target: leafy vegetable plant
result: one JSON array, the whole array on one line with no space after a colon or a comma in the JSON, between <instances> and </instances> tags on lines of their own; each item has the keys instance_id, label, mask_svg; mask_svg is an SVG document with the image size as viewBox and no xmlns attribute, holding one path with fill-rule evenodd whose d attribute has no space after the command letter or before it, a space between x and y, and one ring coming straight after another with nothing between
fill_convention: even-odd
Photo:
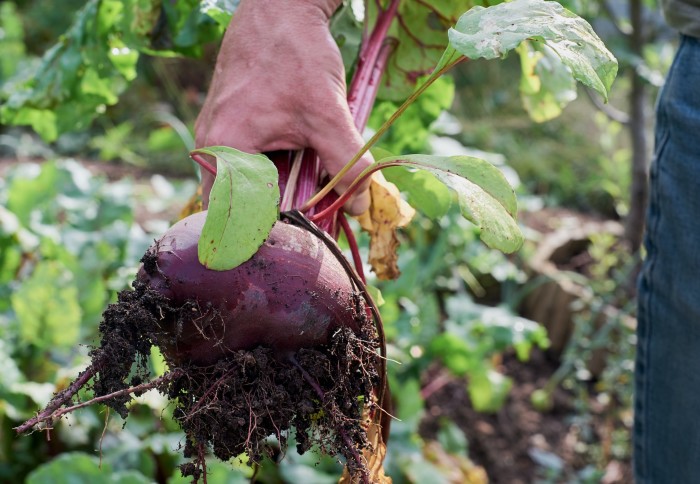
<instances>
[{"instance_id":1,"label":"leafy vegetable plant","mask_svg":"<svg viewBox=\"0 0 700 484\"><path fill-rule=\"evenodd\" d=\"M429 64L417 66L408 57L404 42L414 42L427 51L435 50L405 27L414 7L414 25L436 16L441 25L452 18L456 2L368 2L366 27L347 97L358 128L365 128L385 71L409 63L412 69L427 69L422 82L409 93L406 89L417 76L402 76L399 85L409 95L398 109L334 178L326 180L314 151L278 154L273 159L224 147L207 147L192 152L193 160L216 174L208 211L191 215L176 224L146 252L133 291L124 291L103 315L101 346L92 351L93 364L36 416L17 428L22 433L89 403L104 402L126 417L130 395L155 387L176 402L175 417L186 432L185 455L194 459L181 467L184 475L207 478L204 456L209 447L223 460L247 453L253 463L265 456L265 438L274 433L284 443L290 426L296 426L298 448L304 451L315 445L326 453L345 456L347 479L384 482L382 465L391 409L387 396L386 349L382 319L365 283L357 244L341 207L363 181L371 178L372 207L362 225L371 227L376 272L395 278L395 230L409 221L413 212L393 186L372 175L386 168L420 170L430 186L443 185L456 194L462 216L477 226L484 244L507 253L517 251L523 240L517 222L516 195L499 169L488 162L471 156L381 155L339 196L332 191L341 179L428 87L457 64L472 59L493 59L519 48L529 88L526 92L541 104L562 101L539 76L544 61L551 72L583 82L606 97L616 71L616 62L586 22L552 1L518 0L487 7L476 6L462 15L441 39L442 56L426 55ZM78 20L97 28L113 46L107 64L127 78L132 75L131 47L149 51L137 38L158 12L147 9L148 2L121 3L89 2ZM59 77L46 75L37 85L24 84L0 111L3 117L17 123L29 122L52 138L62 129L55 118L42 117L41 97ZM78 23L40 68L52 73L52 64L83 56L85 26ZM170 370L149 383L145 363L153 345L162 351ZM65 407L67 401L92 378L96 395L92 401ZM455 335L446 335L434 342L435 353L441 348L469 352ZM354 270L333 241L343 229L356 263ZM218 20L224 2L205 2L207 11ZM111 103L115 89L102 85L100 102ZM89 96L83 87L96 79L85 77L72 87ZM421 23L417 32L431 38L437 34ZM179 7L164 7L166 17ZM216 159L215 169L203 155Z\"/></svg>"}]
</instances>

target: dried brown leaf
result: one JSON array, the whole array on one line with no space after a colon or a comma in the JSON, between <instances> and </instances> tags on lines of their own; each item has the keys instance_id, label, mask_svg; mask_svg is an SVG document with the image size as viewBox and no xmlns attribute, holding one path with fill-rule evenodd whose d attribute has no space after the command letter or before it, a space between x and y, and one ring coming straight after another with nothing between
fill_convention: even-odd
<instances>
[{"instance_id":1,"label":"dried brown leaf","mask_svg":"<svg viewBox=\"0 0 700 484\"><path fill-rule=\"evenodd\" d=\"M386 454L386 443L383 442L381 429L378 416L376 414L374 419L370 418L369 412L366 408L364 414L364 425L371 446L362 450L361 458L365 461L370 477L370 482L377 484L392 484L392 479L385 475L383 464ZM357 484L363 481L360 476L351 477L346 466L338 484Z\"/></svg>"},{"instance_id":2,"label":"dried brown leaf","mask_svg":"<svg viewBox=\"0 0 700 484\"><path fill-rule=\"evenodd\" d=\"M411 220L415 214L415 210L401 197L398 189L393 183L389 182L379 173L375 173L372 178L370 186L371 202L370 209L358 217L361 227L371 235L369 261L375 273L380 280L396 279L400 274L397 264L398 257L396 251L399 245L399 241L396 233L398 228L406 226Z\"/></svg>"},{"instance_id":3,"label":"dried brown leaf","mask_svg":"<svg viewBox=\"0 0 700 484\"><path fill-rule=\"evenodd\" d=\"M423 449L423 453L426 459L432 463L441 470L444 475L451 484L488 484L489 480L483 467L478 466L465 456L452 454L448 453L438 442L433 441L427 443Z\"/></svg>"},{"instance_id":4,"label":"dried brown leaf","mask_svg":"<svg viewBox=\"0 0 700 484\"><path fill-rule=\"evenodd\" d=\"M191 196L185 205L181 210L179 214L179 220L183 219L192 214L197 213L203 210L202 197L202 190L201 185L199 185L196 192Z\"/></svg>"}]
</instances>

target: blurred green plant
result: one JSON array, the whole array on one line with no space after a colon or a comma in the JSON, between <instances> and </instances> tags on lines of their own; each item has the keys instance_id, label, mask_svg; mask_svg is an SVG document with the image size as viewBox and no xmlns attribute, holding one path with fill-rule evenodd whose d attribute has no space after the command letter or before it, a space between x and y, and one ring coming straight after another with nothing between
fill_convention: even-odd
<instances>
[{"instance_id":1,"label":"blurred green plant","mask_svg":"<svg viewBox=\"0 0 700 484\"><path fill-rule=\"evenodd\" d=\"M20 16L14 3L10 2L3 2L0 6L0 86L7 79L8 79L16 72L19 62L25 57L24 35L24 31Z\"/></svg>"},{"instance_id":2,"label":"blurred green plant","mask_svg":"<svg viewBox=\"0 0 700 484\"><path fill-rule=\"evenodd\" d=\"M575 413L572 417L573 424L580 430L578 451L597 473L605 468L611 460L628 461L633 456L629 436L632 424L633 392L633 376L636 342L635 326L636 303L629 276L637 270L639 259L630 256L627 248L620 238L604 232L590 235L590 244L587 250L590 260L582 274L575 275L590 288L588 296L575 301L574 330L561 357L561 364L544 387L532 393L533 406L543 412L552 410L554 390L560 386L574 395Z\"/></svg>"},{"instance_id":3,"label":"blurred green plant","mask_svg":"<svg viewBox=\"0 0 700 484\"><path fill-rule=\"evenodd\" d=\"M384 303L381 307L392 357L402 362L400 367L388 366L396 371L394 378L399 380L398 386L405 385L409 378L418 378L432 362L439 361L456 376L467 376L469 393L475 408L481 411L498 411L508 393L511 382L498 372L493 363L494 356L513 349L521 360L526 360L533 347L546 348L548 344L544 329L536 323L517 316L514 309L518 301L517 292L506 289L496 298L503 301L500 306L494 307L476 303L469 293L471 286L485 291L480 282L494 284L492 277L498 277L497 286L514 288L524 281L524 274L504 255L487 249L478 243L478 236L472 226L460 221L457 211L453 207L437 224L423 217L405 231L407 246L401 250L400 267L402 274L398 280L377 283L382 292Z\"/></svg>"},{"instance_id":4,"label":"blurred green plant","mask_svg":"<svg viewBox=\"0 0 700 484\"><path fill-rule=\"evenodd\" d=\"M102 311L134 277L139 258L152 239L134 221L134 185L127 180L109 183L93 174L74 160L58 160L39 164L27 163L10 167L0 182L0 375L0 481L16 481L54 454L71 450L92 450L105 424L94 411L87 410L71 418L72 428L66 433L60 425L48 441L41 433L21 438L16 437L12 428L46 403L56 389L64 387L87 361L87 347L81 345L95 340ZM166 446L146 452L152 442L178 427L156 418L163 410L160 405L130 419L129 435L141 433L141 438L132 438L130 460L141 450L148 462L162 458L174 462L179 434ZM87 460L66 458L60 465L74 466L78 475L92 472ZM37 471L30 482L45 482L48 474ZM112 447L108 437L103 443L104 452ZM66 467L66 482L72 481ZM114 468L119 470L121 464L115 461Z\"/></svg>"},{"instance_id":5,"label":"blurred green plant","mask_svg":"<svg viewBox=\"0 0 700 484\"><path fill-rule=\"evenodd\" d=\"M141 1L89 0L75 16L71 27L50 50L44 54L40 62L30 64L12 80L0 86L0 98L3 102L0 112L0 122L8 124L29 125L47 141L53 141L63 132L86 129L93 118L117 102L118 98L137 75L137 62L142 54L169 56L178 54L199 55L205 42L219 39L237 2L233 1L205 2L190 0L173 3L145 2Z\"/></svg>"}]
</instances>

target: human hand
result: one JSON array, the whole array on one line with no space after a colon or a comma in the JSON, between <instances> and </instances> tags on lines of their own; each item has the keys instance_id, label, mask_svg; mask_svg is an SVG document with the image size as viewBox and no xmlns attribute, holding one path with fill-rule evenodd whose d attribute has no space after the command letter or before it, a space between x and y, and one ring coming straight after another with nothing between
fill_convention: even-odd
<instances>
[{"instance_id":1,"label":"human hand","mask_svg":"<svg viewBox=\"0 0 700 484\"><path fill-rule=\"evenodd\" d=\"M230 146L246 152L255 153L282 150L295 150L309 147L315 149L326 171L333 177L365 144L355 125L347 104L345 74L340 52L329 31L329 18L340 4L340 0L242 0L223 39L209 93L195 124L196 147L219 145ZM363 213L369 206L368 183L359 188L344 208L351 214ZM341 194L357 175L374 160L367 153L343 179L336 189ZM208 172L202 172L204 205L207 205L213 178Z\"/></svg>"}]
</instances>

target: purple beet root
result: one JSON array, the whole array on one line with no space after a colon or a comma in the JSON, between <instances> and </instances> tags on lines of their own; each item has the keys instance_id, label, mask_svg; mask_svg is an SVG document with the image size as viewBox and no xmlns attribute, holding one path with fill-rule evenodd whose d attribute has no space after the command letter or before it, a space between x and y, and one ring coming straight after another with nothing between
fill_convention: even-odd
<instances>
[{"instance_id":1,"label":"purple beet root","mask_svg":"<svg viewBox=\"0 0 700 484\"><path fill-rule=\"evenodd\" d=\"M327 344L331 335L338 329L347 327L356 333L365 314L364 300L354 292L351 279L337 258L320 239L306 230L284 222L277 222L267 239L255 255L242 265L227 271L211 271L198 262L197 244L206 216L206 211L186 217L172 227L149 249L137 279L166 298L172 307L187 307L190 311L180 311L161 321L161 326L175 338L165 345L170 356L175 361L204 365L213 363L235 350L251 350L258 346L272 348L284 356L300 349Z\"/></svg>"}]
</instances>

